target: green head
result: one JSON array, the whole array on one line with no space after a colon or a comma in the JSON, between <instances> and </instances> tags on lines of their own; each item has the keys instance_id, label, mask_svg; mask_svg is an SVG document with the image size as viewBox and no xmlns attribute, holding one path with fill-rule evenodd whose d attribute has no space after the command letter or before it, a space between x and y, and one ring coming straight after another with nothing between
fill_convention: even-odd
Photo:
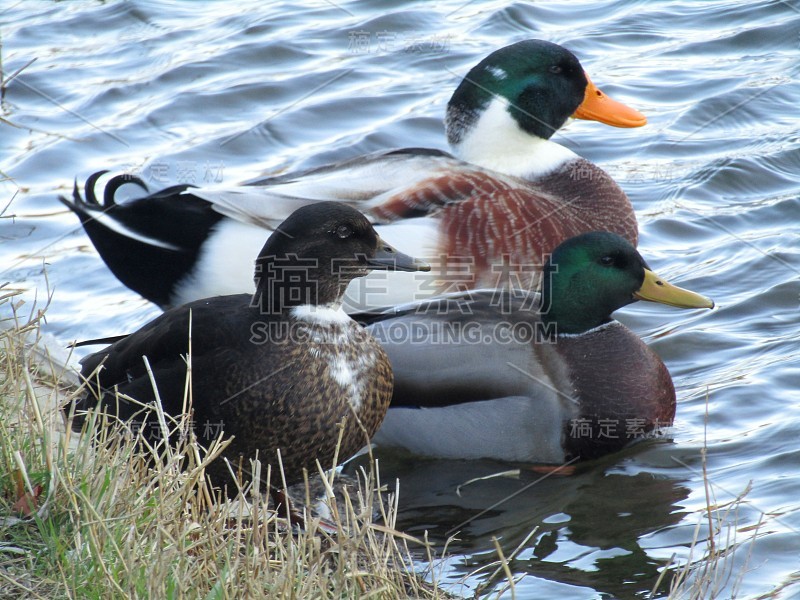
<instances>
[{"instance_id":1,"label":"green head","mask_svg":"<svg viewBox=\"0 0 800 600\"><path fill-rule=\"evenodd\" d=\"M542 292L542 320L547 323L555 323L558 333L579 334L609 321L614 311L639 299L647 300L684 308L710 308L714 306L712 301L698 294L674 286L654 274L641 256L627 240L611 232L590 232L568 239L557 247L543 269Z\"/></svg>"},{"instance_id":2,"label":"green head","mask_svg":"<svg viewBox=\"0 0 800 600\"><path fill-rule=\"evenodd\" d=\"M638 127L646 124L646 118L638 111L608 97L592 83L574 54L559 45L541 40L525 40L500 49L492 53L471 70L457 88L449 102L445 124L450 145L457 149L479 121L492 102L499 100L513 123L524 133L536 138L549 139L570 117L597 121L617 127ZM489 127L502 127L496 119Z\"/></svg>"},{"instance_id":3,"label":"green head","mask_svg":"<svg viewBox=\"0 0 800 600\"><path fill-rule=\"evenodd\" d=\"M550 138L576 110L583 100L587 82L583 69L574 54L558 45L541 40L525 40L495 51L470 70L453 95L448 105L446 123L448 138L451 145L457 145L463 136L497 95L507 101L509 114L525 132L544 139Z\"/></svg>"}]
</instances>

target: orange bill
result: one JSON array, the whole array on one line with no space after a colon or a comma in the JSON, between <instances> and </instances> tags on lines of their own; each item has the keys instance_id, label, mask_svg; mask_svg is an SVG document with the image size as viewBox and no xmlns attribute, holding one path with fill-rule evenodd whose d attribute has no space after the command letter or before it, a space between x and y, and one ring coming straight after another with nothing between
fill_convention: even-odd
<instances>
[{"instance_id":1,"label":"orange bill","mask_svg":"<svg viewBox=\"0 0 800 600\"><path fill-rule=\"evenodd\" d=\"M638 111L620 102L613 100L597 88L586 74L587 85L583 102L573 115L574 118L598 121L612 126L628 128L644 126L647 121L646 117Z\"/></svg>"}]
</instances>

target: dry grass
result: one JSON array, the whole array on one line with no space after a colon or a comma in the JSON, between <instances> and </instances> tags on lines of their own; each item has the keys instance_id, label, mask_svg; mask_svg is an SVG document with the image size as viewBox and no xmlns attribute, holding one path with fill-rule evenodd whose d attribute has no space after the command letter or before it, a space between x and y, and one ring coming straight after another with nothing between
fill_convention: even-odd
<instances>
[{"instance_id":1,"label":"dry grass","mask_svg":"<svg viewBox=\"0 0 800 600\"><path fill-rule=\"evenodd\" d=\"M707 462L707 446L705 441L701 452L702 470L706 504L704 513L696 525L686 561L682 566L675 565L674 556L662 572L654 590L659 588L664 577L671 576L668 600L711 600L719 598L736 598L747 569L754 542L758 535L761 521L752 526L741 528L739 524L739 510L750 490L750 485L732 500L724 503L718 502L708 475ZM734 559L737 551L741 551L744 544L748 545L743 563L737 570ZM753 532L744 543L737 541L737 533ZM706 426L708 419L708 396L706 402Z\"/></svg>"},{"instance_id":2,"label":"dry grass","mask_svg":"<svg viewBox=\"0 0 800 600\"><path fill-rule=\"evenodd\" d=\"M213 497L204 480L203 467L223 448L217 444L205 457L190 434L171 450L149 448L121 425L89 422L95 437L70 433L57 406L68 398L58 380L50 377L30 359L30 337L36 335L39 312L0 330L0 598L113 597L148 598L398 598L402 597L443 598L447 595L415 575L410 550L425 551L424 544L392 529L397 506L375 491L381 486L376 473L363 473L356 486L344 489L337 503L331 503L333 526L321 527L319 518L308 519L306 531L293 532L285 520L267 509L258 494L251 494L248 508ZM373 523L374 512L382 515L383 526ZM13 294L0 300L11 308Z\"/></svg>"},{"instance_id":3,"label":"dry grass","mask_svg":"<svg viewBox=\"0 0 800 600\"><path fill-rule=\"evenodd\" d=\"M722 505L708 505L706 515L710 520L710 524L698 522L686 564L674 570L667 569L661 574L672 573L669 600L687 599L692 600L698 599L736 598L747 569L752 543L756 536L761 523L741 530L738 525L738 510L749 489L731 501ZM749 545L743 566L737 570L735 566L734 557L742 548L736 537L738 532L753 531L753 536L746 541ZM701 539L703 530L710 526L711 528L705 540ZM698 553L702 553L699 558L695 558Z\"/></svg>"}]
</instances>

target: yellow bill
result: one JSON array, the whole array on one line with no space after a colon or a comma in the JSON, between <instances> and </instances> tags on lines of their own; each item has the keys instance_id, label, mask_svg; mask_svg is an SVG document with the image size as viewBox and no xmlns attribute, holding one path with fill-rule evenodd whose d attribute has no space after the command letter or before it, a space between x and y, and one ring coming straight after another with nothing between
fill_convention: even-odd
<instances>
[{"instance_id":1,"label":"yellow bill","mask_svg":"<svg viewBox=\"0 0 800 600\"><path fill-rule=\"evenodd\" d=\"M633 294L636 299L656 302L681 308L713 308L715 304L712 300L694 292L673 285L663 279L650 270L645 269L645 276L642 285L638 291Z\"/></svg>"}]
</instances>

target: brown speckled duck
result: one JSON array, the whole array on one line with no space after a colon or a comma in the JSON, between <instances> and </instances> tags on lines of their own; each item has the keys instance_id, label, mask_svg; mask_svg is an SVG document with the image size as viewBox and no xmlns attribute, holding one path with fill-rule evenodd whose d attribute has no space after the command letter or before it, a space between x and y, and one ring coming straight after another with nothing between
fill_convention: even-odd
<instances>
[{"instance_id":1,"label":"brown speckled duck","mask_svg":"<svg viewBox=\"0 0 800 600\"><path fill-rule=\"evenodd\" d=\"M303 468L314 469L316 459L324 466L332 462L342 422L346 423L338 458L343 461L365 445L384 417L392 392L392 370L386 354L372 337L345 314L340 305L346 284L374 269L416 270L428 267L382 242L367 219L353 208L339 203L320 203L297 209L269 238L256 261L256 293L202 299L170 310L136 331L82 361L82 375L92 388L75 408L84 409L97 406L135 424L142 406L118 397L117 392L147 404L155 399L143 358L147 356L165 412L174 416L183 412L187 370L186 365L191 327L192 404L194 433L206 445L221 432L234 439L222 456L249 471L249 459L257 457L273 466L273 483L278 476L276 454L279 448L288 484L301 479ZM214 485L230 484L227 466L219 458L207 469ZM148 423L147 437L160 438L158 424Z\"/></svg>"},{"instance_id":2,"label":"brown speckled duck","mask_svg":"<svg viewBox=\"0 0 800 600\"><path fill-rule=\"evenodd\" d=\"M379 446L402 447L416 454L447 458L483 458L532 463L560 463L575 458L593 458L618 449L660 427L671 425L675 412L675 393L670 374L660 358L639 337L610 316L613 311L640 299L686 308L712 308L714 302L693 292L676 287L656 276L629 242L610 232L594 232L576 236L559 245L545 265L541 294L490 290L447 296L389 310L377 316L356 315L383 345L391 360L395 376L394 396L389 412L373 441Z\"/></svg>"}]
</instances>

